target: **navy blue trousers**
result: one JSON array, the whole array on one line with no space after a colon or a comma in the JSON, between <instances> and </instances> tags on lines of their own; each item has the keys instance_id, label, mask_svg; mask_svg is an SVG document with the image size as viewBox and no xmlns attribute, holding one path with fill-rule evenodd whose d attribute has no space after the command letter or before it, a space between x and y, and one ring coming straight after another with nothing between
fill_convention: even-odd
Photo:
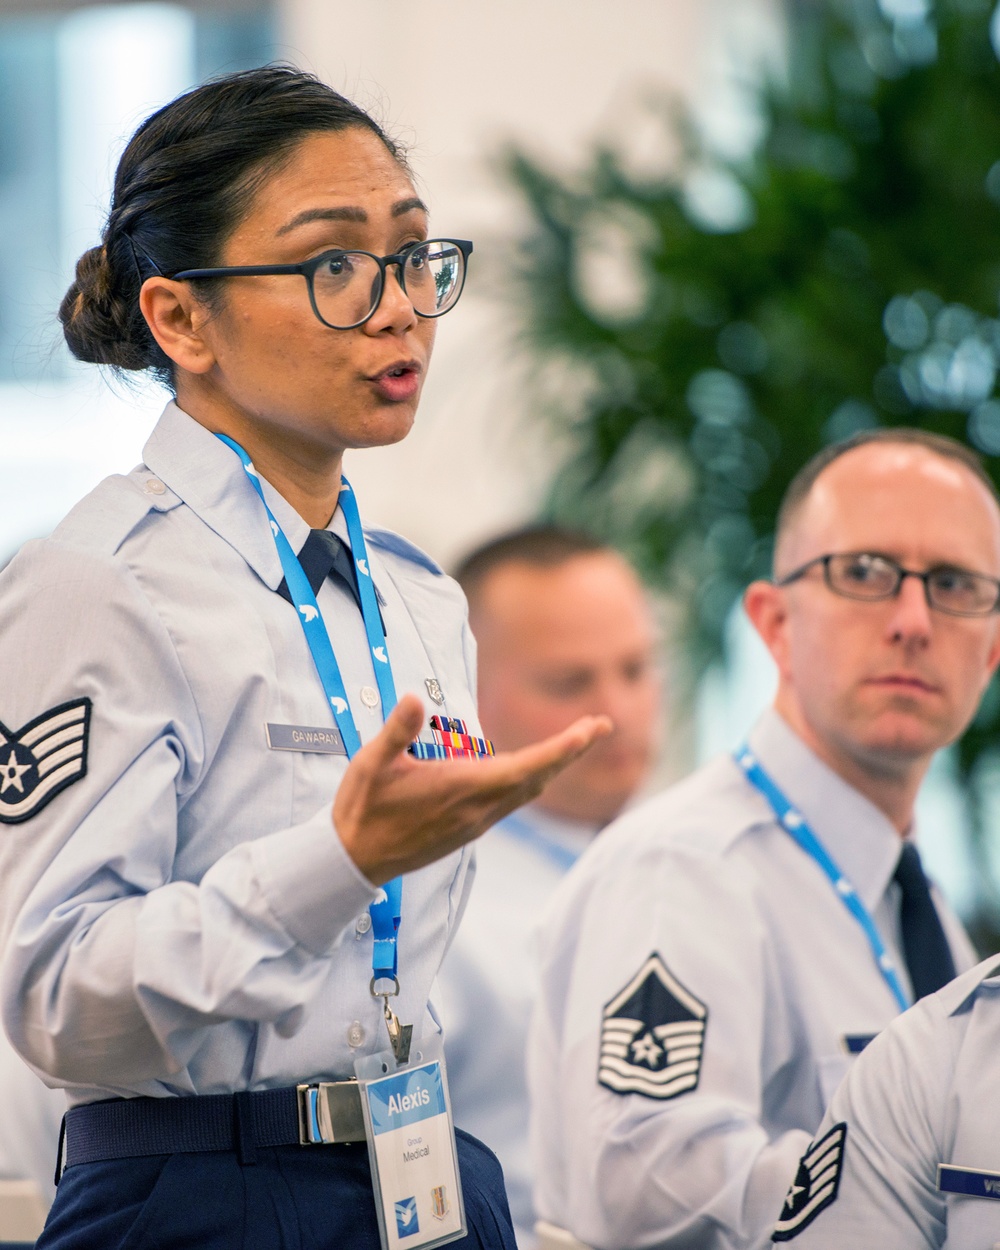
<instances>
[{"instance_id":1,"label":"navy blue trousers","mask_svg":"<svg viewBox=\"0 0 1000 1250\"><path fill-rule=\"evenodd\" d=\"M332 1146L257 1148L255 1164L241 1166L234 1151L152 1156L79 1165L66 1169L37 1250L379 1250L380 1244L366 1144ZM468 1235L452 1244L458 1250L517 1250L500 1165L483 1143L458 1129L457 1140Z\"/></svg>"}]
</instances>

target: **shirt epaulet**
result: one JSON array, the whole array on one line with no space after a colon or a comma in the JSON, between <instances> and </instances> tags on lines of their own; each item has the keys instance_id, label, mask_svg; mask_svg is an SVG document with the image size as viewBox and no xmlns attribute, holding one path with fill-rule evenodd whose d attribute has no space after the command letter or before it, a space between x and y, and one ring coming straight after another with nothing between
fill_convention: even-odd
<instances>
[{"instance_id":1,"label":"shirt epaulet","mask_svg":"<svg viewBox=\"0 0 1000 1250\"><path fill-rule=\"evenodd\" d=\"M377 527L370 527L366 525L364 531L366 539L374 545L421 566L437 576L444 576L444 570L430 556L408 540L392 531Z\"/></svg>"},{"instance_id":2,"label":"shirt epaulet","mask_svg":"<svg viewBox=\"0 0 1000 1250\"><path fill-rule=\"evenodd\" d=\"M978 993L983 986L992 981L991 989L1000 988L1000 982L994 980L1000 976L1000 957L994 955L960 975L938 992L937 996L946 1015L954 1015L963 1009Z\"/></svg>"},{"instance_id":3,"label":"shirt epaulet","mask_svg":"<svg viewBox=\"0 0 1000 1250\"><path fill-rule=\"evenodd\" d=\"M1000 977L1000 957L993 956L987 961L981 976L981 981L985 981L996 977Z\"/></svg>"},{"instance_id":4,"label":"shirt epaulet","mask_svg":"<svg viewBox=\"0 0 1000 1250\"><path fill-rule=\"evenodd\" d=\"M131 533L151 511L167 512L184 502L147 468L141 466L127 475L114 475L105 479L70 511L54 529L51 536L54 540L85 546L89 549L113 554Z\"/></svg>"}]
</instances>

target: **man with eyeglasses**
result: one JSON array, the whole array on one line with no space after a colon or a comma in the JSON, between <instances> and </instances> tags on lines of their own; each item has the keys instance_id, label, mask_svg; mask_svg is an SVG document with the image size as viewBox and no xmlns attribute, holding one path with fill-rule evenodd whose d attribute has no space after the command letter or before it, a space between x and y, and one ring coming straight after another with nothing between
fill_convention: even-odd
<instances>
[{"instance_id":1,"label":"man with eyeglasses","mask_svg":"<svg viewBox=\"0 0 1000 1250\"><path fill-rule=\"evenodd\" d=\"M777 696L744 745L612 825L566 880L542 942L542 989L528 1050L540 1217L605 1250L638 1246L741 1250L766 1244L781 1211L787 1238L806 1226L824 1197L838 1143L830 1142L819 1172L789 1186L835 1088L855 1057L898 1013L976 962L961 926L925 878L913 839L915 799L932 757L965 729L1000 658L1000 505L977 457L959 443L913 429L868 431L827 449L805 466L790 486L778 519L773 580L756 582L745 592L745 609L778 666Z\"/></svg>"}]
</instances>

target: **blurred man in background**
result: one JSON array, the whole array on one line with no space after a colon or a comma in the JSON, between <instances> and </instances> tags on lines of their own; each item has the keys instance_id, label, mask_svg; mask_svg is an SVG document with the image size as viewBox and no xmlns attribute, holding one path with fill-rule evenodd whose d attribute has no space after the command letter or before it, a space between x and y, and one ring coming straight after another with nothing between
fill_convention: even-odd
<instances>
[{"instance_id":1,"label":"blurred man in background","mask_svg":"<svg viewBox=\"0 0 1000 1250\"><path fill-rule=\"evenodd\" d=\"M736 754L717 759L609 828L557 893L542 939L541 990L528 1048L539 1215L603 1250L640 1246L748 1250L768 1242L780 1210L783 1238L795 1236L825 1199L832 1168L787 1188L833 1091L855 1055L910 1002L940 987L976 960L959 922L927 883L913 839L916 794L935 753L964 731L1000 658L1000 512L994 488L974 454L957 442L916 430L888 429L855 436L820 453L792 481L778 518L773 580L752 583L744 608L778 666L777 698Z\"/></svg>"},{"instance_id":2,"label":"blurred man in background","mask_svg":"<svg viewBox=\"0 0 1000 1250\"><path fill-rule=\"evenodd\" d=\"M527 1027L535 983L533 938L542 911L557 883L601 828L618 815L646 779L656 756L659 722L659 684L656 659L656 631L650 606L635 573L616 552L583 534L547 526L522 530L498 539L470 554L455 573L469 600L471 626L478 642L479 719L498 750L511 750L567 725L584 712L608 714L615 730L550 784L538 801L503 820L477 844L477 873L469 904L441 973L449 1083L457 1124L477 1134L498 1153L504 1168L515 1227L522 1249L533 1244L532 1178L527 1143L527 1095L524 1062Z\"/></svg>"}]
</instances>

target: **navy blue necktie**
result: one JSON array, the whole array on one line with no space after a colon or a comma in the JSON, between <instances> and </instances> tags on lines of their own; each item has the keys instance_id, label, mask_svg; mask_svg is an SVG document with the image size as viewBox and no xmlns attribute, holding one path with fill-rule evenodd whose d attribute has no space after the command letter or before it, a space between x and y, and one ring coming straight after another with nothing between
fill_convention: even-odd
<instances>
[{"instance_id":1,"label":"navy blue necktie","mask_svg":"<svg viewBox=\"0 0 1000 1250\"><path fill-rule=\"evenodd\" d=\"M360 610L361 602L352 558L342 540L335 534L327 530L312 529L298 555L299 561L313 591L317 596L321 586L328 576L334 576L352 595ZM291 603L291 597L284 578L276 592Z\"/></svg>"},{"instance_id":2,"label":"navy blue necktie","mask_svg":"<svg viewBox=\"0 0 1000 1250\"><path fill-rule=\"evenodd\" d=\"M313 591L316 596L327 577L332 577L343 585L351 594L360 611L362 607L357 581L357 575L350 550L340 537L330 531L312 529L298 555L299 561ZM387 635L382 607L384 599L376 585L375 590L383 632ZM293 602L284 577L276 592L288 602Z\"/></svg>"},{"instance_id":3,"label":"navy blue necktie","mask_svg":"<svg viewBox=\"0 0 1000 1250\"><path fill-rule=\"evenodd\" d=\"M941 988L955 977L956 971L953 957L931 894L916 846L905 841L893 878L901 889L900 917L903 952L916 1000Z\"/></svg>"}]
</instances>

